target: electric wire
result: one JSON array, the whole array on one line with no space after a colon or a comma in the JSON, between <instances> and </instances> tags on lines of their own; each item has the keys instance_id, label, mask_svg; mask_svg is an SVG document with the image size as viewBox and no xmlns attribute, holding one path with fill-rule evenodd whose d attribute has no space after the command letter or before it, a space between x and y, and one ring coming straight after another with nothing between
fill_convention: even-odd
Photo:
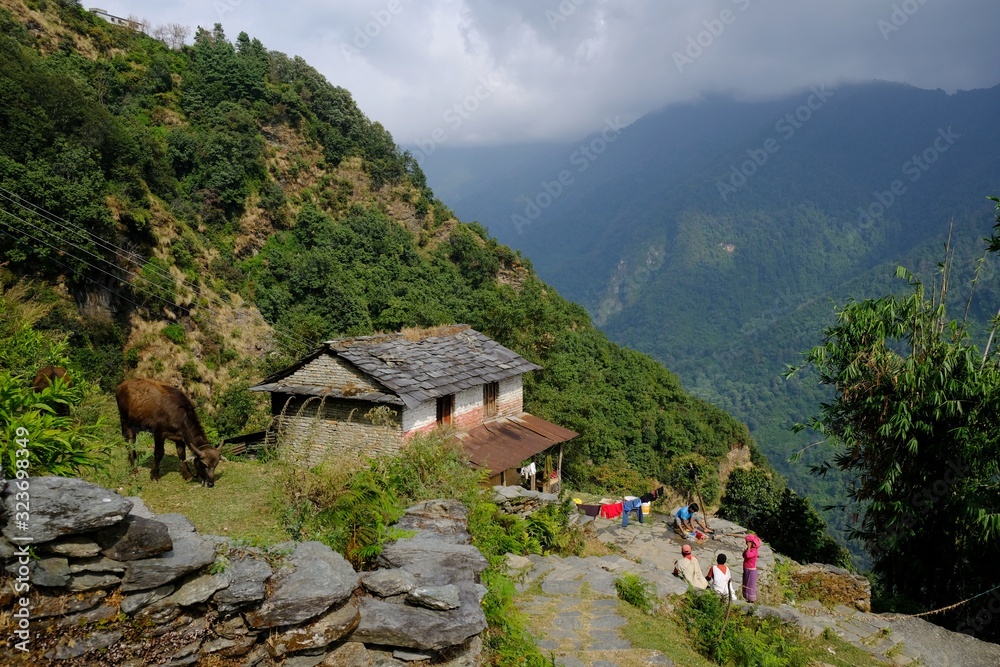
<instances>
[{"instance_id":1,"label":"electric wire","mask_svg":"<svg viewBox=\"0 0 1000 667\"><path fill-rule=\"evenodd\" d=\"M16 194L0 186L0 198L6 199L17 206L42 217L55 225L70 229L78 236L92 242L101 247L130 262L135 262L135 254L112 243L105 242L103 239L28 201ZM155 286L146 276L136 273L111 262L105 258L70 242L71 245L103 262L136 278ZM272 325L275 332L309 350L318 347L317 342L283 330L279 327ZM189 289L203 299L221 306L225 306L221 299L204 294L199 286L181 278L181 285ZM152 273L172 282L176 282L175 278L167 272L154 267L149 267ZM218 318L232 320L209 307L203 307ZM13 198L26 202L27 205L20 203Z\"/></svg>"},{"instance_id":2,"label":"electric wire","mask_svg":"<svg viewBox=\"0 0 1000 667\"><path fill-rule=\"evenodd\" d=\"M0 197L23 209L40 216L59 227L70 228L77 235L133 263L135 254L112 244L108 244L98 237L33 204L28 207L5 195L8 191L0 185ZM67 240L67 244L105 264L156 287L154 283L147 277L119 266L105 258L77 244ZM283 330L279 327L271 325L276 334L308 350L318 348L318 343L306 338ZM68 255L77 261L117 280L121 280L121 276L109 272L94 264L63 249L58 248L32 235L28 235L35 241ZM181 284L206 301L220 305L226 305L218 298L204 294L200 287L182 279ZM176 309L176 304L151 291L133 283L133 289L150 295ZM233 322L233 318L223 314L209 306L200 306L210 314L222 320ZM45 230L0 207L0 211L45 234ZM151 266L152 272L173 283L177 282L173 275ZM20 230L7 223L15 232ZM132 300L123 299L137 306Z\"/></svg>"}]
</instances>

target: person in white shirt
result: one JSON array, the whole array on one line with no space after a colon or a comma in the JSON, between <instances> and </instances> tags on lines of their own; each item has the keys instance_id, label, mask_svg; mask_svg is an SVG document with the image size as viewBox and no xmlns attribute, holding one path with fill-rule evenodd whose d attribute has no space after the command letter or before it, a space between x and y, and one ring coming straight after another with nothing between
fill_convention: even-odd
<instances>
[{"instance_id":1,"label":"person in white shirt","mask_svg":"<svg viewBox=\"0 0 1000 667\"><path fill-rule=\"evenodd\" d=\"M724 553L717 556L717 564L712 566L706 576L710 589L724 597L728 595L735 597L733 588L731 583L732 579L731 570L726 566L727 557Z\"/></svg>"}]
</instances>

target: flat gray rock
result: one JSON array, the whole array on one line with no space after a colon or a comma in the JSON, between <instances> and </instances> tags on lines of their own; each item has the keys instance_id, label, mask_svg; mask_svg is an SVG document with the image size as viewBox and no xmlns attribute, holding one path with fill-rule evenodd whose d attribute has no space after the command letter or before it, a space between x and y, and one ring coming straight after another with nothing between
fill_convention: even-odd
<instances>
[{"instance_id":1,"label":"flat gray rock","mask_svg":"<svg viewBox=\"0 0 1000 667\"><path fill-rule=\"evenodd\" d=\"M402 569L380 569L362 575L362 584L367 591L379 597L385 598L408 593L418 586L415 577L407 571Z\"/></svg>"},{"instance_id":2,"label":"flat gray rock","mask_svg":"<svg viewBox=\"0 0 1000 667\"><path fill-rule=\"evenodd\" d=\"M132 616L145 607L169 596L174 590L173 584L167 584L151 590L126 596L121 603L121 611L126 614Z\"/></svg>"},{"instance_id":3,"label":"flat gray rock","mask_svg":"<svg viewBox=\"0 0 1000 667\"><path fill-rule=\"evenodd\" d=\"M454 544L467 544L471 542L471 538L468 532L468 511L464 504L456 500L432 500L419 503L407 509L403 517L397 522L396 527L403 530L416 530L419 536L429 536Z\"/></svg>"},{"instance_id":4,"label":"flat gray rock","mask_svg":"<svg viewBox=\"0 0 1000 667\"><path fill-rule=\"evenodd\" d=\"M285 567L272 577L269 587L270 591L259 609L246 615L248 623L255 628L262 629L299 623L322 614L329 608L345 601L358 585L359 577L348 562L339 554L319 542L306 542L298 545L293 553L285 559Z\"/></svg>"},{"instance_id":5,"label":"flat gray rock","mask_svg":"<svg viewBox=\"0 0 1000 667\"><path fill-rule=\"evenodd\" d=\"M111 573L82 573L72 575L70 580L66 586L67 590L77 592L88 591L112 587L118 584L122 580L118 575Z\"/></svg>"},{"instance_id":6,"label":"flat gray rock","mask_svg":"<svg viewBox=\"0 0 1000 667\"><path fill-rule=\"evenodd\" d=\"M45 544L45 550L51 553L68 557L79 558L84 558L96 556L100 553L100 546L95 542L87 537L77 535L64 538Z\"/></svg>"},{"instance_id":7,"label":"flat gray rock","mask_svg":"<svg viewBox=\"0 0 1000 667\"><path fill-rule=\"evenodd\" d=\"M171 550L150 558L128 562L125 576L120 589L125 592L155 588L215 562L214 542L195 533L193 524L184 516L177 514L164 514L156 519L166 525L173 546Z\"/></svg>"},{"instance_id":8,"label":"flat gray rock","mask_svg":"<svg viewBox=\"0 0 1000 667\"><path fill-rule=\"evenodd\" d=\"M152 557L170 550L173 546L167 527L163 522L130 514L120 523L97 532L95 536L102 549L101 553L109 558L120 561L133 561Z\"/></svg>"},{"instance_id":9,"label":"flat gray rock","mask_svg":"<svg viewBox=\"0 0 1000 667\"><path fill-rule=\"evenodd\" d=\"M9 480L1 493L7 522L1 532L15 543L14 537L30 537L34 545L64 536L86 532L115 524L123 520L132 507L132 503L114 492L78 478L46 477L32 477L25 480ZM30 519L27 523L27 530L22 530L16 521L17 503L15 494L20 490L14 485L25 481L29 482L30 504Z\"/></svg>"},{"instance_id":10,"label":"flat gray rock","mask_svg":"<svg viewBox=\"0 0 1000 667\"><path fill-rule=\"evenodd\" d=\"M360 642L348 641L326 654L323 663L323 667L370 667L373 663L372 656L364 644Z\"/></svg>"},{"instance_id":11,"label":"flat gray rock","mask_svg":"<svg viewBox=\"0 0 1000 667\"><path fill-rule=\"evenodd\" d=\"M394 604L373 598L363 598L361 602L361 619L359 627L352 636L353 640L373 644L435 651L461 644L486 628L486 620L478 600L478 594L469 582L459 585L461 604L459 608L447 611L433 611L428 609Z\"/></svg>"},{"instance_id":12,"label":"flat gray rock","mask_svg":"<svg viewBox=\"0 0 1000 667\"><path fill-rule=\"evenodd\" d=\"M188 606L205 602L215 593L231 585L231 574L227 572L213 574L201 574L186 582L175 592L165 599L171 603L181 606Z\"/></svg>"},{"instance_id":13,"label":"flat gray rock","mask_svg":"<svg viewBox=\"0 0 1000 667\"><path fill-rule=\"evenodd\" d=\"M357 601L352 598L339 607L329 611L310 623L269 635L266 641L271 655L277 657L287 654L323 648L347 636L357 628L360 621L360 614Z\"/></svg>"},{"instance_id":14,"label":"flat gray rock","mask_svg":"<svg viewBox=\"0 0 1000 667\"><path fill-rule=\"evenodd\" d=\"M414 588L406 597L406 601L410 604L434 610L448 610L458 608L460 604L458 588L451 583L443 586L423 587Z\"/></svg>"},{"instance_id":15,"label":"flat gray rock","mask_svg":"<svg viewBox=\"0 0 1000 667\"><path fill-rule=\"evenodd\" d=\"M126 569L126 564L101 556L92 556L92 557L76 559L69 565L70 572L75 573L87 572L96 573L124 573Z\"/></svg>"},{"instance_id":16,"label":"flat gray rock","mask_svg":"<svg viewBox=\"0 0 1000 667\"><path fill-rule=\"evenodd\" d=\"M90 609L95 606L106 597L106 593L102 591L97 591L84 596L50 596L44 595L35 600L30 609L30 619L34 620L48 617L69 615Z\"/></svg>"},{"instance_id":17,"label":"flat gray rock","mask_svg":"<svg viewBox=\"0 0 1000 667\"><path fill-rule=\"evenodd\" d=\"M253 603L264 599L265 593L265 583L272 574L272 570L268 562L246 555L231 561L227 570L230 580L229 586L216 592L212 598L219 606L221 611L231 611L241 605Z\"/></svg>"},{"instance_id":18,"label":"flat gray rock","mask_svg":"<svg viewBox=\"0 0 1000 667\"><path fill-rule=\"evenodd\" d=\"M385 546L378 560L380 567L405 569L413 575L420 586L436 586L465 581L478 581L479 575L489 564L476 547L469 545L452 544L438 540L418 538L399 540Z\"/></svg>"},{"instance_id":19,"label":"flat gray rock","mask_svg":"<svg viewBox=\"0 0 1000 667\"><path fill-rule=\"evenodd\" d=\"M7 566L6 570L16 576L22 567L27 567L31 584L39 586L52 587L61 587L67 585L70 580L70 571L67 558L54 557L30 561L27 566L23 566L16 562Z\"/></svg>"}]
</instances>

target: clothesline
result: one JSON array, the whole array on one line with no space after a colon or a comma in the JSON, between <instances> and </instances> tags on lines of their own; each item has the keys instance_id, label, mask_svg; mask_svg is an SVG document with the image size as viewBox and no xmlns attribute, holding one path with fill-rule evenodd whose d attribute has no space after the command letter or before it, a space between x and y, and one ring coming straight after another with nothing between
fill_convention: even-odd
<instances>
[{"instance_id":1,"label":"clothesline","mask_svg":"<svg viewBox=\"0 0 1000 667\"><path fill-rule=\"evenodd\" d=\"M613 519L621 516L624 510L624 501L617 501L619 502L599 505L579 505L580 509L590 516L599 516L606 519ZM639 502L644 503L651 502L662 496L664 492L664 486L647 493L639 497ZM596 511L592 509L596 507Z\"/></svg>"}]
</instances>

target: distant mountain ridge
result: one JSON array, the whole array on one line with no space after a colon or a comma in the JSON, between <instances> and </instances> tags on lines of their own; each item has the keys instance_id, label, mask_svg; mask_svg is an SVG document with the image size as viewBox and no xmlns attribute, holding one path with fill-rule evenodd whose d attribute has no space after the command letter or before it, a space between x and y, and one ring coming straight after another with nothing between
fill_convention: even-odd
<instances>
[{"instance_id":1,"label":"distant mountain ridge","mask_svg":"<svg viewBox=\"0 0 1000 667\"><path fill-rule=\"evenodd\" d=\"M786 427L814 413L822 396L808 380L784 381L780 373L818 339L833 315L832 303L900 287L889 278L898 262L931 276L952 221L955 225L953 243L965 258L978 257L992 218L986 196L1000 191L1000 86L951 94L894 83L874 82L833 87L820 85L777 99L749 103L714 97L649 114L624 129L584 171L574 167L569 156L600 133L547 151L531 146L520 162L511 148L443 148L420 163L433 189L445 193L460 218L477 220L501 241L524 252L544 279L585 307L613 340L648 353L678 373L686 387L746 421L774 464L791 478L794 486L832 502L843 495L821 486L800 467L784 463L791 452L812 442L804 435L793 437ZM545 186L567 169L574 179L555 196ZM483 179L469 180L477 165L488 165ZM993 314L981 312L973 298L972 313L984 321ZM995 286L994 272L986 267L983 279Z\"/></svg>"}]
</instances>

